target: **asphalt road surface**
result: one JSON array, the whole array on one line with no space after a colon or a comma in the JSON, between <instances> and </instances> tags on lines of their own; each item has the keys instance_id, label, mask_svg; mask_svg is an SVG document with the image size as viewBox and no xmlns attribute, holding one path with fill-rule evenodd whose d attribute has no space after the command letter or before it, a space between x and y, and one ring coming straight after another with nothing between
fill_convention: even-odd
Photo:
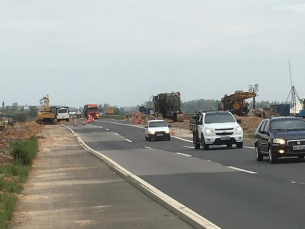
<instances>
[{"instance_id":1,"label":"asphalt road surface","mask_svg":"<svg viewBox=\"0 0 305 229\"><path fill-rule=\"evenodd\" d=\"M296 158L287 158L279 159L277 164L270 164L266 157L261 163L256 161L253 145L250 141L245 143L242 149L213 146L207 151L195 149L190 141L173 138L169 141L153 141L149 142L145 140L143 127L130 125L126 122L113 120L98 120L88 125L68 126L91 148L102 153L129 171L147 182L161 191L197 213L221 228L243 229L272 228L305 228L305 185L305 160L300 160Z\"/></svg>"}]
</instances>

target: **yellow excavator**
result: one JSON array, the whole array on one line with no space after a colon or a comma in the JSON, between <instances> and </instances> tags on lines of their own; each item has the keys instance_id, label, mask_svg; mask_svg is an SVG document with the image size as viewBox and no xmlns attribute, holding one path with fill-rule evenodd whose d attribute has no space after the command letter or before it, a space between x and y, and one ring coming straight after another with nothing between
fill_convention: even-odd
<instances>
[{"instance_id":1,"label":"yellow excavator","mask_svg":"<svg viewBox=\"0 0 305 229\"><path fill-rule=\"evenodd\" d=\"M237 91L233 94L229 95L225 94L223 98L221 98L221 102L219 105L218 110L228 110L234 114L241 116L244 116L248 114L249 112L248 105L249 105L245 100L250 98L254 98L255 99L256 93L254 92L248 92L240 91L241 90ZM255 104L255 100L253 101Z\"/></svg>"},{"instance_id":2,"label":"yellow excavator","mask_svg":"<svg viewBox=\"0 0 305 229\"><path fill-rule=\"evenodd\" d=\"M49 97L47 94L47 96L40 99L40 104L42 105L38 107L37 112L37 123L42 124L57 124L57 121L55 108L50 108L49 102L50 103Z\"/></svg>"}]
</instances>

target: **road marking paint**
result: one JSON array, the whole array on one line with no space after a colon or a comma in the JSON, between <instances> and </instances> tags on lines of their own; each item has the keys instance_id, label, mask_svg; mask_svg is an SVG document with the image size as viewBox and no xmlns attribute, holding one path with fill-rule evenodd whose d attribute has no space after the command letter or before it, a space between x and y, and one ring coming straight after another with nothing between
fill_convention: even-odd
<instances>
[{"instance_id":1,"label":"road marking paint","mask_svg":"<svg viewBox=\"0 0 305 229\"><path fill-rule=\"evenodd\" d=\"M250 149L255 149L255 147L245 146L242 147Z\"/></svg>"},{"instance_id":2,"label":"road marking paint","mask_svg":"<svg viewBox=\"0 0 305 229\"><path fill-rule=\"evenodd\" d=\"M188 148L192 148L192 149L196 147L190 146L184 146L182 147Z\"/></svg>"},{"instance_id":3,"label":"road marking paint","mask_svg":"<svg viewBox=\"0 0 305 229\"><path fill-rule=\"evenodd\" d=\"M114 133L116 135L120 135L118 133Z\"/></svg>"},{"instance_id":4,"label":"road marking paint","mask_svg":"<svg viewBox=\"0 0 305 229\"><path fill-rule=\"evenodd\" d=\"M187 154L181 153L176 153L176 154L184 156L190 157L192 156Z\"/></svg>"},{"instance_id":5,"label":"road marking paint","mask_svg":"<svg viewBox=\"0 0 305 229\"><path fill-rule=\"evenodd\" d=\"M109 131L109 129L105 129L108 131Z\"/></svg>"},{"instance_id":6,"label":"road marking paint","mask_svg":"<svg viewBox=\"0 0 305 229\"><path fill-rule=\"evenodd\" d=\"M176 136L171 136L174 138L187 142L193 143L193 141L181 138Z\"/></svg>"},{"instance_id":7,"label":"road marking paint","mask_svg":"<svg viewBox=\"0 0 305 229\"><path fill-rule=\"evenodd\" d=\"M132 141L128 139L124 139L127 141L131 143Z\"/></svg>"},{"instance_id":8,"label":"road marking paint","mask_svg":"<svg viewBox=\"0 0 305 229\"><path fill-rule=\"evenodd\" d=\"M229 168L243 172L251 174L257 174L257 172L253 172L253 171L246 170L231 166L226 166Z\"/></svg>"},{"instance_id":9,"label":"road marking paint","mask_svg":"<svg viewBox=\"0 0 305 229\"><path fill-rule=\"evenodd\" d=\"M212 229L221 229L218 226L202 216L192 210L188 208L184 205L172 198L142 179L120 165L102 153L95 150L90 147L78 136L77 138L80 143L84 149L98 156L109 163L112 167L127 177L131 177L131 178L139 183L145 189L149 192L175 209L183 214L194 222L200 225L205 228ZM75 133L72 129L66 126L64 126L68 129L73 133Z\"/></svg>"},{"instance_id":10,"label":"road marking paint","mask_svg":"<svg viewBox=\"0 0 305 229\"><path fill-rule=\"evenodd\" d=\"M149 147L145 146L146 149L151 149L153 148Z\"/></svg>"}]
</instances>

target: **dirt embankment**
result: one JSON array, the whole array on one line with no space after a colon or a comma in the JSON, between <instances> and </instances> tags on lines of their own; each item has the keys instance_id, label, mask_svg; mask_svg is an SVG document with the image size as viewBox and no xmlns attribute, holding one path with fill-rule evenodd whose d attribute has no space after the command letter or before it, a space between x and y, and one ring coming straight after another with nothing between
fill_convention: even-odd
<instances>
[{"instance_id":1,"label":"dirt embankment","mask_svg":"<svg viewBox=\"0 0 305 229\"><path fill-rule=\"evenodd\" d=\"M17 123L13 126L9 126L7 130L3 131L0 132L0 166L9 163L12 159L9 153L9 148L10 142L21 141L28 139L33 136L35 136L41 132L41 128L43 127L35 122L25 122L23 123Z\"/></svg>"}]
</instances>

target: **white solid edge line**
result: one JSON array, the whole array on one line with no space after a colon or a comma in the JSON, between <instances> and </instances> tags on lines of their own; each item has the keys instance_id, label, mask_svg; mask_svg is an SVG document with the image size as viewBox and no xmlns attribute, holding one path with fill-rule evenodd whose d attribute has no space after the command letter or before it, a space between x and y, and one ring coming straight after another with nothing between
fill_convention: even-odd
<instances>
[{"instance_id":1,"label":"white solid edge line","mask_svg":"<svg viewBox=\"0 0 305 229\"><path fill-rule=\"evenodd\" d=\"M243 172L253 174L257 174L257 172L253 172L253 171L246 170L231 166L226 166L229 168Z\"/></svg>"},{"instance_id":2,"label":"white solid edge line","mask_svg":"<svg viewBox=\"0 0 305 229\"><path fill-rule=\"evenodd\" d=\"M116 135L120 135L118 133L114 133Z\"/></svg>"},{"instance_id":3,"label":"white solid edge line","mask_svg":"<svg viewBox=\"0 0 305 229\"><path fill-rule=\"evenodd\" d=\"M131 143L132 141L128 139L124 139L127 141Z\"/></svg>"},{"instance_id":4,"label":"white solid edge line","mask_svg":"<svg viewBox=\"0 0 305 229\"><path fill-rule=\"evenodd\" d=\"M192 156L187 154L181 153L176 153L176 154L184 156L190 157Z\"/></svg>"},{"instance_id":5,"label":"white solid edge line","mask_svg":"<svg viewBox=\"0 0 305 229\"><path fill-rule=\"evenodd\" d=\"M94 150L87 145L86 144L72 129L64 125L63 125L73 133L84 148L85 149L89 151L102 158L109 163L117 170L119 171L126 176L128 176L132 178L141 184L141 186L151 193L167 203L168 204L188 217L207 229L221 229L221 228L192 210L188 208L179 202L172 198L167 195L148 183L132 173L105 155L99 152Z\"/></svg>"},{"instance_id":6,"label":"white solid edge line","mask_svg":"<svg viewBox=\"0 0 305 229\"><path fill-rule=\"evenodd\" d=\"M255 149L255 147L245 146L242 147L250 149Z\"/></svg>"},{"instance_id":7,"label":"white solid edge line","mask_svg":"<svg viewBox=\"0 0 305 229\"><path fill-rule=\"evenodd\" d=\"M196 148L193 146L182 146L185 148Z\"/></svg>"}]
</instances>

